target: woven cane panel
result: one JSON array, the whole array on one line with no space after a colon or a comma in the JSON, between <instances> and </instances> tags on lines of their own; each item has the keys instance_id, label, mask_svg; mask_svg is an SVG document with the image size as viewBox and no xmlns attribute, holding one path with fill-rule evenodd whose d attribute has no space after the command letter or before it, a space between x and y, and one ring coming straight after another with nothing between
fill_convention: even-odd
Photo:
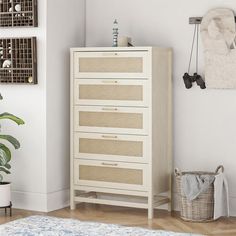
<instances>
[{"instance_id":1,"label":"woven cane panel","mask_svg":"<svg viewBox=\"0 0 236 236\"><path fill-rule=\"evenodd\" d=\"M92 139L84 138L80 138L79 141L79 152L82 153L97 154L114 155L127 156L138 157L142 157L143 155L143 142L139 141L130 141L110 140Z\"/></svg>"},{"instance_id":2,"label":"woven cane panel","mask_svg":"<svg viewBox=\"0 0 236 236\"><path fill-rule=\"evenodd\" d=\"M122 168L102 167L95 166L81 165L79 167L79 178L80 180L99 181L106 182L119 183L130 184L139 185L143 185L143 171L141 170L130 169Z\"/></svg>"},{"instance_id":3,"label":"woven cane panel","mask_svg":"<svg viewBox=\"0 0 236 236\"><path fill-rule=\"evenodd\" d=\"M129 113L109 112L87 112L83 111L79 112L79 125L82 126L99 127L120 128L141 129L143 128L143 116L142 114L134 113Z\"/></svg>"},{"instance_id":4,"label":"woven cane panel","mask_svg":"<svg viewBox=\"0 0 236 236\"><path fill-rule=\"evenodd\" d=\"M7 39L0 39L0 83L5 83L28 84L37 84L37 67L36 44L36 38L11 38Z\"/></svg>"},{"instance_id":5,"label":"woven cane panel","mask_svg":"<svg viewBox=\"0 0 236 236\"><path fill-rule=\"evenodd\" d=\"M121 58L122 57L117 58L109 57L104 58L100 57L102 58L80 58L79 61L79 71L85 73L94 73L98 72L103 73L142 73L143 71L143 60L141 57L133 58L127 58L125 57Z\"/></svg>"},{"instance_id":6,"label":"woven cane panel","mask_svg":"<svg viewBox=\"0 0 236 236\"><path fill-rule=\"evenodd\" d=\"M143 89L141 85L80 85L79 90L79 98L81 99L108 100L118 100L137 101L141 101L143 98Z\"/></svg>"},{"instance_id":7,"label":"woven cane panel","mask_svg":"<svg viewBox=\"0 0 236 236\"><path fill-rule=\"evenodd\" d=\"M37 12L37 0L0 0L0 27L35 27L38 25Z\"/></svg>"}]
</instances>

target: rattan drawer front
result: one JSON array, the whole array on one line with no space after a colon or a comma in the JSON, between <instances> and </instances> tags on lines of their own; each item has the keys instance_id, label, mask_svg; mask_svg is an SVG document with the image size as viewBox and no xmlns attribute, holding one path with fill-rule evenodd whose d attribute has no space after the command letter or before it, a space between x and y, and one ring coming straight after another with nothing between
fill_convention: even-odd
<instances>
[{"instance_id":1,"label":"rattan drawer front","mask_svg":"<svg viewBox=\"0 0 236 236\"><path fill-rule=\"evenodd\" d=\"M108 187L125 189L129 189L144 190L147 186L145 177L145 173L147 166L144 164L136 164L113 162L88 161L76 159L75 162L75 183L79 185L96 186Z\"/></svg>"},{"instance_id":2,"label":"rattan drawer front","mask_svg":"<svg viewBox=\"0 0 236 236\"><path fill-rule=\"evenodd\" d=\"M149 81L145 80L119 80L105 79L101 80L95 79L90 79L86 80L80 79L76 79L74 85L74 100L75 104L84 105L111 105L120 106L124 105L127 106L148 106L149 96L150 98L150 93L148 93L148 85Z\"/></svg>"},{"instance_id":3,"label":"rattan drawer front","mask_svg":"<svg viewBox=\"0 0 236 236\"><path fill-rule=\"evenodd\" d=\"M79 68L80 72L84 72L84 73L88 72L92 72L97 73L97 72L108 73L142 73L143 71L142 61L142 57L131 58L121 57L118 58L114 57L102 57L92 58L86 57L88 58L80 58L79 61Z\"/></svg>"},{"instance_id":4,"label":"rattan drawer front","mask_svg":"<svg viewBox=\"0 0 236 236\"><path fill-rule=\"evenodd\" d=\"M141 129L142 127L142 115L138 113L122 113L118 112L114 113L110 112L93 112L81 111L79 115L80 115L80 123L79 121L80 126L84 126L105 127L124 128Z\"/></svg>"},{"instance_id":5,"label":"rattan drawer front","mask_svg":"<svg viewBox=\"0 0 236 236\"><path fill-rule=\"evenodd\" d=\"M132 184L141 185L143 184L142 171L143 170L138 170L119 168L105 167L101 167L85 165L80 165L79 172L79 178L80 180L99 181L105 182L120 183Z\"/></svg>"},{"instance_id":6,"label":"rattan drawer front","mask_svg":"<svg viewBox=\"0 0 236 236\"><path fill-rule=\"evenodd\" d=\"M74 56L75 60L74 59L75 67L75 78L110 78L108 77L115 78L147 78L149 74L148 67L147 68L148 62L148 55L147 51L137 51L132 53L126 52L75 52Z\"/></svg>"},{"instance_id":7,"label":"rattan drawer front","mask_svg":"<svg viewBox=\"0 0 236 236\"><path fill-rule=\"evenodd\" d=\"M141 163L148 163L148 136L121 135L98 134L84 133L75 133L74 138L75 142L74 147L75 158L88 159L102 160L117 161L134 162Z\"/></svg>"},{"instance_id":8,"label":"rattan drawer front","mask_svg":"<svg viewBox=\"0 0 236 236\"><path fill-rule=\"evenodd\" d=\"M123 85L119 86L109 85L81 85L79 91L79 99L84 100L82 99L93 100L125 100L138 101L142 100L143 97L142 88L140 85Z\"/></svg>"},{"instance_id":9,"label":"rattan drawer front","mask_svg":"<svg viewBox=\"0 0 236 236\"><path fill-rule=\"evenodd\" d=\"M90 132L113 133L125 133L129 132L131 134L148 134L148 108L142 108L110 107L101 107L81 106L77 106L73 109L75 109L75 130L78 131Z\"/></svg>"}]
</instances>

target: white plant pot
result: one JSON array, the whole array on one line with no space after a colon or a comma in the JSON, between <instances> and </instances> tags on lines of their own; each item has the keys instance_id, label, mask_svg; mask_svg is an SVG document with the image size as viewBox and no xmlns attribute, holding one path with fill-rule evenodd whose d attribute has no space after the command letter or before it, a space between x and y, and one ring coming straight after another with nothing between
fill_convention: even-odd
<instances>
[{"instance_id":1,"label":"white plant pot","mask_svg":"<svg viewBox=\"0 0 236 236\"><path fill-rule=\"evenodd\" d=\"M9 183L4 183L0 184L0 207L2 207L9 206L11 201L11 184Z\"/></svg>"}]
</instances>

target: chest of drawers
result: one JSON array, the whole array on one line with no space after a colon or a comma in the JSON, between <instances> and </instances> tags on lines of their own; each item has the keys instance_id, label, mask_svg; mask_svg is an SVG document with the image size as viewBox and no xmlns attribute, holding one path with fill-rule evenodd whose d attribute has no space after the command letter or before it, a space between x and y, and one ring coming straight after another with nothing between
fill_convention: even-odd
<instances>
[{"instance_id":1,"label":"chest of drawers","mask_svg":"<svg viewBox=\"0 0 236 236\"><path fill-rule=\"evenodd\" d=\"M134 47L130 48L71 48L71 124L70 128L71 142L71 209L74 209L76 204L82 202L142 208L148 209L148 217L153 218L153 209L159 205L168 203L171 210L171 173L172 151L172 117L171 108L172 92L171 71L172 53L170 49L151 47Z\"/></svg>"}]
</instances>

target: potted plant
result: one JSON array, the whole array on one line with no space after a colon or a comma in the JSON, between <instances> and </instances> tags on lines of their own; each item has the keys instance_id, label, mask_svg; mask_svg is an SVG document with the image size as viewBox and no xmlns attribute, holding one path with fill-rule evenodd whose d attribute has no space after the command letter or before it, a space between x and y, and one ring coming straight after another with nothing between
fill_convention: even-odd
<instances>
[{"instance_id":1,"label":"potted plant","mask_svg":"<svg viewBox=\"0 0 236 236\"><path fill-rule=\"evenodd\" d=\"M7 144L11 144L15 149L19 149L20 148L20 144L18 140L12 136L10 135L2 134L1 131L1 123L0 126L0 207L5 207L10 205L11 197L10 187L10 183L8 182L3 182L3 174L10 174L11 164L10 166L11 156L11 152ZM0 114L0 121L4 119L7 119L12 121L19 125L23 125L24 121L18 117L15 116L9 113L4 113ZM4 99L3 98L0 93L0 100Z\"/></svg>"}]
</instances>

